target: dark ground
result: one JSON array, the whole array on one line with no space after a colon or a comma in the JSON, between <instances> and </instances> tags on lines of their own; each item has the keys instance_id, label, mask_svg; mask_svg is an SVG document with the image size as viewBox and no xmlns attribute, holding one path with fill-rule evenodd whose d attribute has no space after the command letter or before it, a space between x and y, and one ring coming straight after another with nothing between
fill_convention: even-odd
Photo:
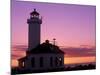
<instances>
[{"instance_id":1,"label":"dark ground","mask_svg":"<svg viewBox=\"0 0 100 75\"><path fill-rule=\"evenodd\" d=\"M11 72L12 75L21 74L34 73L40 73L51 72L55 72L66 71L70 71L83 70L87 70L96 69L96 65L92 64L87 64L89 65L78 65L74 67L66 66L68 67L58 69L54 69L50 70L51 69L43 70L37 70L33 71L27 70L21 70L16 67L17 68L13 68L12 67Z\"/></svg>"}]
</instances>

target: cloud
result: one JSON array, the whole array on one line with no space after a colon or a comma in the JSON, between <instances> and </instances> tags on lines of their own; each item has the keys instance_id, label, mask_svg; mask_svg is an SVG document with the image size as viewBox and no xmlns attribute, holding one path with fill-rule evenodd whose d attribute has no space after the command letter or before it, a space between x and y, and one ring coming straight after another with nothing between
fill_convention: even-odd
<instances>
[{"instance_id":1,"label":"cloud","mask_svg":"<svg viewBox=\"0 0 100 75\"><path fill-rule=\"evenodd\" d=\"M82 46L78 48L73 47L65 48L61 48L61 50L65 52L65 57L79 57L92 56L96 56L96 48L94 47L85 46L85 47ZM18 59L26 55L27 46L25 45L14 45L16 46L12 46L12 50L11 53L12 59Z\"/></svg>"},{"instance_id":2,"label":"cloud","mask_svg":"<svg viewBox=\"0 0 100 75\"><path fill-rule=\"evenodd\" d=\"M28 47L25 45L14 45L13 47L12 45L12 50L27 50Z\"/></svg>"},{"instance_id":3,"label":"cloud","mask_svg":"<svg viewBox=\"0 0 100 75\"><path fill-rule=\"evenodd\" d=\"M10 58L14 59L18 59L22 56L15 54L10 55L13 56Z\"/></svg>"},{"instance_id":4,"label":"cloud","mask_svg":"<svg viewBox=\"0 0 100 75\"><path fill-rule=\"evenodd\" d=\"M14 45L13 47L12 45L11 52L11 58L14 59L18 59L25 56L26 55L25 51L26 53L27 47L26 45Z\"/></svg>"},{"instance_id":5,"label":"cloud","mask_svg":"<svg viewBox=\"0 0 100 75\"><path fill-rule=\"evenodd\" d=\"M77 48L72 47L68 48L61 48L63 49L61 50L65 52L65 56L68 57L82 57L85 56L83 57L88 56L96 56L96 48L94 47L86 47L80 48L82 47Z\"/></svg>"}]
</instances>

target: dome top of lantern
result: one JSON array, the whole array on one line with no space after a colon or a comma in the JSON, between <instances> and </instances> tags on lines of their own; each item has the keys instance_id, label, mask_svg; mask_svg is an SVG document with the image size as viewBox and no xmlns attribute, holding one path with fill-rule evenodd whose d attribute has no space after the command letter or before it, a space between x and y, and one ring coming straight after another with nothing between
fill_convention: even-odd
<instances>
[{"instance_id":1,"label":"dome top of lantern","mask_svg":"<svg viewBox=\"0 0 100 75\"><path fill-rule=\"evenodd\" d=\"M31 12L30 15L34 15L39 16L39 14L36 10L35 8L34 11Z\"/></svg>"}]
</instances>

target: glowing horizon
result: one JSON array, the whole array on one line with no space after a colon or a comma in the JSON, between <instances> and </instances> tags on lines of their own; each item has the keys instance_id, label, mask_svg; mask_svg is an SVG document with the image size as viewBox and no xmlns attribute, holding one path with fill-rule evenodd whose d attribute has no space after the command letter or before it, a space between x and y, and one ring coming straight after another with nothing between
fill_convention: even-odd
<instances>
[{"instance_id":1,"label":"glowing horizon","mask_svg":"<svg viewBox=\"0 0 100 75\"><path fill-rule=\"evenodd\" d=\"M79 64L83 63L96 62L95 52L95 48L93 47L89 47L85 48L87 47L82 48L78 48L74 47L76 48L72 47L74 48L61 48L61 50L65 52L64 58L64 62L65 66L67 64ZM11 50L12 54L12 62L11 66L13 67L17 67L18 65L18 59L22 57L26 56L26 53L25 53L27 49L27 46L25 45L17 45L12 47L12 52Z\"/></svg>"},{"instance_id":2,"label":"glowing horizon","mask_svg":"<svg viewBox=\"0 0 100 75\"><path fill-rule=\"evenodd\" d=\"M65 57L64 60L64 65L75 64L90 63L92 62L93 64L96 60L95 56L90 56L88 57ZM14 59L10 62L12 63L11 66L14 67L18 67L18 60Z\"/></svg>"}]
</instances>

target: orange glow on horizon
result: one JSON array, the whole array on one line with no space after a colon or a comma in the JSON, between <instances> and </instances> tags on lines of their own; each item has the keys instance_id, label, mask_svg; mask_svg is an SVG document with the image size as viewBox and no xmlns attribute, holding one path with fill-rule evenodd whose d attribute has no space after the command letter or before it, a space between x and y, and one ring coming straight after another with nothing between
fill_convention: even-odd
<instances>
[{"instance_id":1,"label":"orange glow on horizon","mask_svg":"<svg viewBox=\"0 0 100 75\"><path fill-rule=\"evenodd\" d=\"M79 64L84 63L95 62L96 61L96 57L94 56L90 56L86 57L65 57L64 60L64 64ZM18 65L18 61L16 59L12 59L11 64L12 67L17 67Z\"/></svg>"},{"instance_id":2,"label":"orange glow on horizon","mask_svg":"<svg viewBox=\"0 0 100 75\"><path fill-rule=\"evenodd\" d=\"M11 62L11 66L13 67L17 67L18 65L18 61L16 59L12 59Z\"/></svg>"},{"instance_id":3,"label":"orange glow on horizon","mask_svg":"<svg viewBox=\"0 0 100 75\"><path fill-rule=\"evenodd\" d=\"M96 61L96 57L94 56L90 56L86 57L67 57L69 58L65 57L64 60L64 64L73 64L84 63L95 62Z\"/></svg>"}]
</instances>

